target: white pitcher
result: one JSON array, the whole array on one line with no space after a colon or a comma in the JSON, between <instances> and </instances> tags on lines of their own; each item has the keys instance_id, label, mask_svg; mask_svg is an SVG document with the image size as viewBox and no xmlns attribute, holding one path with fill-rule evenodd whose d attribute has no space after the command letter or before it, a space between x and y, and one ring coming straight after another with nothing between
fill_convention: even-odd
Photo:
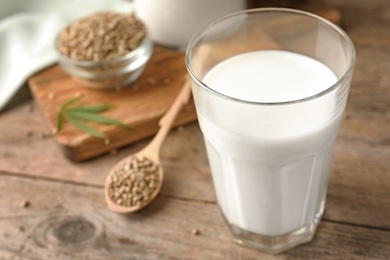
<instances>
[{"instance_id":1,"label":"white pitcher","mask_svg":"<svg viewBox=\"0 0 390 260\"><path fill-rule=\"evenodd\" d=\"M192 37L195 33L211 22L225 15L246 9L246 0L134 0L136 16L145 23L149 30L154 41L162 45L184 50Z\"/></svg>"}]
</instances>

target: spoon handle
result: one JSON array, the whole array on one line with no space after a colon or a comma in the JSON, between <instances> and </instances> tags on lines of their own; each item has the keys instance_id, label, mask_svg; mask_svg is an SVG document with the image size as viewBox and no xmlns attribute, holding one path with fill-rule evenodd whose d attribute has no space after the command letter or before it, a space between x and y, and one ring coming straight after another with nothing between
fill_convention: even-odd
<instances>
[{"instance_id":1,"label":"spoon handle","mask_svg":"<svg viewBox=\"0 0 390 260\"><path fill-rule=\"evenodd\" d=\"M176 117L181 109L188 101L191 93L191 89L189 81L187 77L186 80L180 92L169 109L164 116L160 119L159 124L160 128L155 136L151 142L143 149L142 153L148 155L152 160L159 161L159 151L162 144L165 138L169 132L174 121Z\"/></svg>"}]
</instances>

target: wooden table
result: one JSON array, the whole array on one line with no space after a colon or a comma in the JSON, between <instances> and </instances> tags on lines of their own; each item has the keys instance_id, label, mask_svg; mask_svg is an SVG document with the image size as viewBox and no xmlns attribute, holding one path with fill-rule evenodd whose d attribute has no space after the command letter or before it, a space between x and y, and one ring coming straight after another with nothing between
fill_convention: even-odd
<instances>
[{"instance_id":1,"label":"wooden table","mask_svg":"<svg viewBox=\"0 0 390 260\"><path fill-rule=\"evenodd\" d=\"M336 146L330 179L325 213L313 242L276 256L269 255L234 244L217 208L201 133L196 122L172 131L162 149L162 163L167 176L160 196L148 207L138 213L126 216L116 214L107 209L103 194L103 185L107 171L123 157L144 147L148 140L127 147L115 153L81 163L76 163L65 159L53 137L46 135L48 128L40 110L32 100L0 114L0 259L235 259L390 259L390 48L390 2L386 0L347 0L331 2L340 8L343 18L342 27L348 32L355 44L358 58L345 118ZM200 232L196 235L192 234L194 229Z\"/></svg>"}]
</instances>

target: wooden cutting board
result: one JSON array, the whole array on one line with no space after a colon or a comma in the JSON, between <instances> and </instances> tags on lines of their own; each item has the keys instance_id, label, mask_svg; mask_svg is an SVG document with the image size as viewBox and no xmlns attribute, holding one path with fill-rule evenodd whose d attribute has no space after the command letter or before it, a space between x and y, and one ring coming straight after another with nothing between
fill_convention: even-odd
<instances>
[{"instance_id":1,"label":"wooden cutting board","mask_svg":"<svg viewBox=\"0 0 390 260\"><path fill-rule=\"evenodd\" d=\"M113 105L110 109L102 113L102 115L117 119L131 126L134 130L127 130L116 126L92 124L93 127L106 134L110 141L107 145L103 139L92 137L78 130L72 125L67 122L64 123L63 129L55 138L67 157L76 161L86 160L153 135L157 132L159 120L173 102L182 87L186 73L184 53L166 49L156 45L153 54L140 78L133 84L120 90L106 91L92 90L84 87L67 74L57 65L52 66L31 77L28 82L31 90L53 132L55 131L56 117L61 105L66 101L77 95L83 95L77 104L90 105L103 103ZM193 99L185 106L175 121L174 127L196 120L196 116Z\"/></svg>"}]
</instances>

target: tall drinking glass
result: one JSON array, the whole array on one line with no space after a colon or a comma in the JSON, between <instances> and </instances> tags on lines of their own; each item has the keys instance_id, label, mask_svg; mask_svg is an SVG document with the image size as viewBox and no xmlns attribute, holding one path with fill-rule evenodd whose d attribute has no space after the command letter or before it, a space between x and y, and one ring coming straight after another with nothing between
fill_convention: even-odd
<instances>
[{"instance_id":1,"label":"tall drinking glass","mask_svg":"<svg viewBox=\"0 0 390 260\"><path fill-rule=\"evenodd\" d=\"M186 50L186 66L191 79L194 98L199 122L204 138L211 170L214 187L219 208L236 242L271 253L278 253L301 244L311 241L324 210L333 146L342 121L355 61L355 50L350 38L337 26L324 19L312 14L296 10L277 8L266 8L242 11L222 18L209 25L194 36Z\"/></svg>"}]
</instances>

